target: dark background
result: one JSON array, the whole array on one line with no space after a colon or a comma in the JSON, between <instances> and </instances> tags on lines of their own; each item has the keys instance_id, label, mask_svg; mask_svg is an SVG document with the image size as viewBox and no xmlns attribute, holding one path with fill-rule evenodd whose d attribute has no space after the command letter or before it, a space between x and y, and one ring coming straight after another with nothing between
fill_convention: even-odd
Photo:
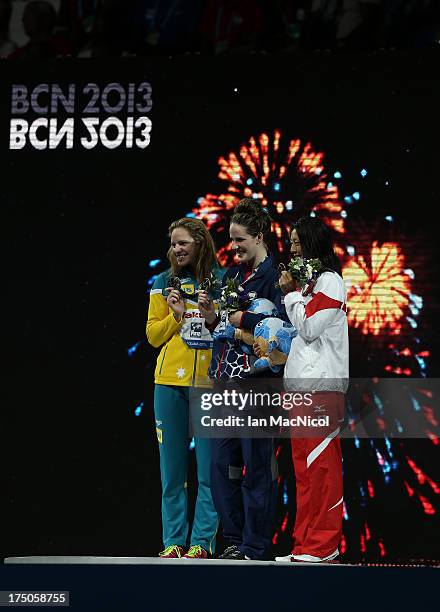
<instances>
[{"instance_id":1,"label":"dark background","mask_svg":"<svg viewBox=\"0 0 440 612\"><path fill-rule=\"evenodd\" d=\"M326 168L342 171L347 194L362 186L362 221L374 229L386 213L395 216L394 230L410 263L420 257L423 264L415 289L425 300L418 333L431 351L427 375L439 375L438 231L434 219L439 199L438 174L438 111L440 87L435 77L440 59L439 48L416 51L339 53L316 52L291 58L254 56L219 59L195 57L42 62L24 65L1 64L0 146L2 155L1 185L4 301L7 310L3 320L5 379L3 389L5 482L3 504L7 514L2 542L2 556L42 554L155 555L161 546L159 465L152 415L153 372L156 352L143 343L130 359L126 350L144 337L150 259L164 258L168 242L166 234L170 221L191 211L200 195L219 190L217 159L259 133L280 127L287 136L310 140L318 151L324 151ZM149 80L153 86L152 141L146 150L105 149L62 151L8 151L10 83L124 82ZM434 557L438 552L438 495L421 483L436 512L428 516L418 501L407 496L401 482L411 476L396 470L388 487L383 484L367 440L359 452L345 444L346 497L351 517L344 524L349 558L377 558L379 538L385 542L388 558ZM427 441L406 440L399 452L410 457L438 483L438 447ZM352 343L351 375L358 376L382 375L382 357L373 348L365 361L365 340ZM377 481L375 499L364 503L358 493L359 481ZM377 535L363 553L358 545L366 519ZM284 472L291 474L287 445L283 445L280 460ZM288 535L278 541L280 552L289 552ZM368 167L368 181L361 185L359 171ZM145 402L140 416L135 417L135 407Z\"/></svg>"}]
</instances>

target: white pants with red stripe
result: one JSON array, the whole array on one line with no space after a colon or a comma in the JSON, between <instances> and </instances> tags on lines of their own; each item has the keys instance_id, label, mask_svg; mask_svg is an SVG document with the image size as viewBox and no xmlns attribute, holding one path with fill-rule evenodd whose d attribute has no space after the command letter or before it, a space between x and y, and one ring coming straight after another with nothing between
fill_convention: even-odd
<instances>
[{"instance_id":1,"label":"white pants with red stripe","mask_svg":"<svg viewBox=\"0 0 440 612\"><path fill-rule=\"evenodd\" d=\"M314 397L314 405L325 406L330 418L331 425L323 437L315 438L308 437L298 438L293 434L291 441L293 461L296 479L297 500L296 516L293 536L294 540L293 554L306 554L322 558L331 554L337 549L342 535L343 491L342 456L339 435L340 429L338 425L343 418L345 399L343 393L317 393Z\"/></svg>"}]
</instances>

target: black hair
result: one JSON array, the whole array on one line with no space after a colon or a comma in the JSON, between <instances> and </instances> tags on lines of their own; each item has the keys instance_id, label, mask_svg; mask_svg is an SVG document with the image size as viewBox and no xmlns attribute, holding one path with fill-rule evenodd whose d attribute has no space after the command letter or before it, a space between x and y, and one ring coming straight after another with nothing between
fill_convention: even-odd
<instances>
[{"instance_id":1,"label":"black hair","mask_svg":"<svg viewBox=\"0 0 440 612\"><path fill-rule=\"evenodd\" d=\"M232 215L231 222L245 227L247 232L252 236L255 237L260 233L262 233L264 242L267 246L271 230L271 226L272 220L270 216L264 208L261 203L251 198L243 198L237 205Z\"/></svg>"},{"instance_id":2,"label":"black hair","mask_svg":"<svg viewBox=\"0 0 440 612\"><path fill-rule=\"evenodd\" d=\"M341 263L334 250L332 233L329 227L317 217L302 217L292 226L297 232L301 247L303 257L307 259L312 258L318 258L327 270L335 271L342 277Z\"/></svg>"}]
</instances>

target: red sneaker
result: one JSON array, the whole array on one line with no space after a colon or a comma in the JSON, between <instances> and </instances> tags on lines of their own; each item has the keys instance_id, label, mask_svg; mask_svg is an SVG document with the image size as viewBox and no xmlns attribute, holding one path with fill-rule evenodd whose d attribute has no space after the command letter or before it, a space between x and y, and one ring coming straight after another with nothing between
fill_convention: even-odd
<instances>
[{"instance_id":1,"label":"red sneaker","mask_svg":"<svg viewBox=\"0 0 440 612\"><path fill-rule=\"evenodd\" d=\"M159 557L164 558L180 558L184 555L185 551L183 547L176 545L171 545L167 547L164 550L159 553Z\"/></svg>"},{"instance_id":2,"label":"red sneaker","mask_svg":"<svg viewBox=\"0 0 440 612\"><path fill-rule=\"evenodd\" d=\"M187 553L183 556L183 558L194 559L207 559L209 555L207 551L200 546L198 545L193 545L195 546L191 546Z\"/></svg>"}]
</instances>

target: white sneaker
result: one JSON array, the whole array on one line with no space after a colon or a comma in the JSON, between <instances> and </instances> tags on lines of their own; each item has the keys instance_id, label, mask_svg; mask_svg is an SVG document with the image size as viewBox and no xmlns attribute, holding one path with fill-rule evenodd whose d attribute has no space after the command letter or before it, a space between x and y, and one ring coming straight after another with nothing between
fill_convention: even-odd
<instances>
[{"instance_id":1,"label":"white sneaker","mask_svg":"<svg viewBox=\"0 0 440 612\"><path fill-rule=\"evenodd\" d=\"M278 562L291 562L292 558L293 560L293 555L291 554L288 555L275 557L275 561Z\"/></svg>"},{"instance_id":2,"label":"white sneaker","mask_svg":"<svg viewBox=\"0 0 440 612\"><path fill-rule=\"evenodd\" d=\"M335 559L339 555L339 551L337 548L333 553L327 556L322 558L306 554L295 555L291 555L292 561L302 562L317 563L331 561Z\"/></svg>"}]
</instances>

